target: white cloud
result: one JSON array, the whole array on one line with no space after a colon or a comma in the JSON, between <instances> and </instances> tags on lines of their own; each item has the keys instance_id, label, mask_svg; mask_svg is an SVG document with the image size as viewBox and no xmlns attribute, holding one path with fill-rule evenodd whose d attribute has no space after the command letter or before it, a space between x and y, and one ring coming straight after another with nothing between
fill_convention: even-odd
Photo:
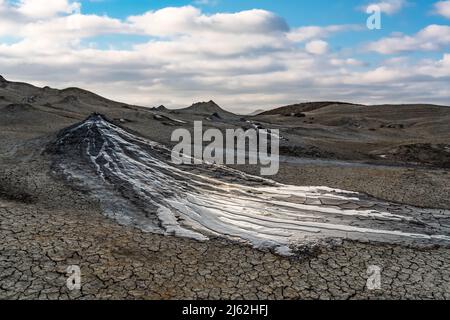
<instances>
[{"instance_id":1,"label":"white cloud","mask_svg":"<svg viewBox=\"0 0 450 320\"><path fill-rule=\"evenodd\" d=\"M407 1L405 0L385 0L383 1L371 3L368 5L364 7L364 11L373 11L374 9L378 9L382 12L389 15L393 15L393 14L397 13L407 5Z\"/></svg>"},{"instance_id":2,"label":"white cloud","mask_svg":"<svg viewBox=\"0 0 450 320\"><path fill-rule=\"evenodd\" d=\"M129 17L128 20L132 25L150 35L161 36L165 36L205 32L232 33L250 33L248 34L261 33L284 32L290 29L283 19L268 11L255 9L236 13L221 13L210 15L205 15L197 8L189 6L183 7L170 7L155 11L151 11L142 15Z\"/></svg>"},{"instance_id":3,"label":"white cloud","mask_svg":"<svg viewBox=\"0 0 450 320\"><path fill-rule=\"evenodd\" d=\"M218 14L207 14L191 6L158 10L120 20L106 16L65 13L65 9L51 10L53 16L42 18L43 13L36 16L26 15L13 6L0 0L0 37L14 34L19 38L12 42L0 40L0 70L5 78L58 87L79 86L120 101L150 106L163 104L169 107L189 106L194 101L213 99L225 107L238 112L308 100L345 100L357 102L405 102L425 99L431 102L449 101L448 85L450 57L446 54L439 60L411 61L407 59L368 64L354 56L355 50L331 50L326 38L338 32L356 32L360 27L353 26L301 27L291 31L283 19L268 11L256 10ZM431 26L412 36L414 43L401 46L396 49L402 52L418 44L427 49L426 42L438 42L437 48L444 45L442 26ZM130 44L119 49L95 44L98 37L107 34L117 35L128 34L144 36L139 44ZM396 35L395 40L404 40L408 36ZM389 45L395 48L396 43Z\"/></svg>"},{"instance_id":4,"label":"white cloud","mask_svg":"<svg viewBox=\"0 0 450 320\"><path fill-rule=\"evenodd\" d=\"M450 19L450 0L446 0L444 1L440 1L434 4L435 11L436 13L442 16Z\"/></svg>"},{"instance_id":5,"label":"white cloud","mask_svg":"<svg viewBox=\"0 0 450 320\"><path fill-rule=\"evenodd\" d=\"M450 26L442 25L430 25L423 29L413 36L401 35L397 35L379 40L368 45L368 50L377 52L383 54L394 54L403 52L424 51L437 51L441 50L450 44Z\"/></svg>"},{"instance_id":6,"label":"white cloud","mask_svg":"<svg viewBox=\"0 0 450 320\"><path fill-rule=\"evenodd\" d=\"M66 0L20 0L17 5L17 11L25 16L33 18L49 18L61 13L69 14L75 12L79 12L81 5L79 2L74 2Z\"/></svg>"},{"instance_id":7,"label":"white cloud","mask_svg":"<svg viewBox=\"0 0 450 320\"><path fill-rule=\"evenodd\" d=\"M312 54L321 55L322 55L328 52L329 48L329 46L327 42L322 40L315 40L307 43L305 47L306 51Z\"/></svg>"},{"instance_id":8,"label":"white cloud","mask_svg":"<svg viewBox=\"0 0 450 320\"><path fill-rule=\"evenodd\" d=\"M291 41L300 42L308 41L309 40L328 37L336 33L350 31L358 31L363 30L363 27L358 25L331 25L323 27L317 26L310 26L300 27L293 30L288 33L288 37Z\"/></svg>"},{"instance_id":9,"label":"white cloud","mask_svg":"<svg viewBox=\"0 0 450 320\"><path fill-rule=\"evenodd\" d=\"M352 58L342 59L332 58L330 61L330 62L333 66L337 66L341 67L350 66L357 67L366 66L367 64L357 59Z\"/></svg>"}]
</instances>

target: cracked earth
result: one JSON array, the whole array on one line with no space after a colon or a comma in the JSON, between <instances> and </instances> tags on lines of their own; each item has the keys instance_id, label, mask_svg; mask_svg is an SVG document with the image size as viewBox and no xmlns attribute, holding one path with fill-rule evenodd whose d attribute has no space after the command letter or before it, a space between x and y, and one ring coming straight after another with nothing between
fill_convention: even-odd
<instances>
[{"instance_id":1,"label":"cracked earth","mask_svg":"<svg viewBox=\"0 0 450 320\"><path fill-rule=\"evenodd\" d=\"M318 247L295 257L284 257L215 238L205 242L145 233L135 228L120 225L103 215L99 204L80 191L76 191L54 179L48 172L49 163L34 159L25 164L0 168L0 298L5 299L372 299L450 299L450 250L442 247L416 249L403 246L385 245L346 241L333 247ZM72 291L67 288L67 267L77 264L81 270L81 289ZM368 267L373 265L381 267L381 289L368 290Z\"/></svg>"}]
</instances>

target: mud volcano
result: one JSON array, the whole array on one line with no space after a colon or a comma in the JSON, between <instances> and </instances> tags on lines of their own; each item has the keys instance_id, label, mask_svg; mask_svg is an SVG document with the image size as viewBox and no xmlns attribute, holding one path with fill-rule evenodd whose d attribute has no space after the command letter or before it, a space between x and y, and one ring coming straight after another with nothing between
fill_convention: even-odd
<instances>
[{"instance_id":1,"label":"mud volcano","mask_svg":"<svg viewBox=\"0 0 450 320\"><path fill-rule=\"evenodd\" d=\"M425 209L385 202L357 193L324 187L301 187L285 185L245 174L225 167L204 164L199 166L174 166L170 160L171 150L159 144L142 138L120 127L99 114L93 114L84 121L61 131L55 141L47 149L52 154L54 172L75 188L83 189L99 200L106 215L125 225L132 225L145 231L167 235L193 238L203 242L212 237L220 237L254 246L259 249L272 250L283 255L291 255L308 246L328 243L345 239L386 243L396 243L414 246L450 244L450 212L446 210Z\"/></svg>"}]
</instances>

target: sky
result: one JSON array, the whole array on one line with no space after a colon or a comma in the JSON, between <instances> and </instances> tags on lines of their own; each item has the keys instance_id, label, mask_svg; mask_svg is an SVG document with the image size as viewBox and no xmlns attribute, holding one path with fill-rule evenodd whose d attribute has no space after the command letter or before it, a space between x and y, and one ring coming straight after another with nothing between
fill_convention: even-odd
<instances>
[{"instance_id":1,"label":"sky","mask_svg":"<svg viewBox=\"0 0 450 320\"><path fill-rule=\"evenodd\" d=\"M123 0L0 0L0 74L9 80L29 82L36 85L60 88L77 86L119 101L150 107L164 105L169 108L186 107L195 102L213 100L227 110L243 113L307 101L344 101L368 104L399 103L429 103L450 105L450 0L278 0L195 0L187 1ZM366 22L372 13L367 13L367 8L380 10L380 29L369 29Z\"/></svg>"}]
</instances>

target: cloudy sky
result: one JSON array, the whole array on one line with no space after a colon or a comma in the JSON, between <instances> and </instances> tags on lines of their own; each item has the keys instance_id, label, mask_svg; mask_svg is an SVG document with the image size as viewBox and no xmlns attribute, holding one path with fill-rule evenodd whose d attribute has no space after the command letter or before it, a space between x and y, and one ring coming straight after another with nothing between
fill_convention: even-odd
<instances>
[{"instance_id":1,"label":"cloudy sky","mask_svg":"<svg viewBox=\"0 0 450 320\"><path fill-rule=\"evenodd\" d=\"M304 101L327 100L342 100L361 103L395 103L424 102L450 105L450 1L416 0L382 0L378 1L330 0L194 0L188 1L132 0L0 0L0 74L9 80L29 82L41 86L49 85L58 88L78 86L117 100L151 107L163 104L170 108L185 107L197 101L214 100L226 109L240 113ZM376 3L382 11L381 30L369 30L366 25L368 7Z\"/></svg>"}]
</instances>

